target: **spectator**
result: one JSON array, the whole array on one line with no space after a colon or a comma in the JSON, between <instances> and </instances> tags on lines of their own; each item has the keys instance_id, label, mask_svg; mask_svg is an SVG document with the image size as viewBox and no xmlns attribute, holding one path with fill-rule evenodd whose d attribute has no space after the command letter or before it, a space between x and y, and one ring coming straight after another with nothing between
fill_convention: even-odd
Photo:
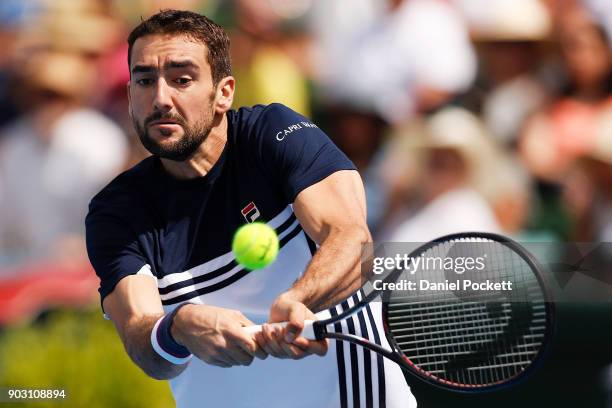
<instances>
[{"instance_id":1,"label":"spectator","mask_svg":"<svg viewBox=\"0 0 612 408\"><path fill-rule=\"evenodd\" d=\"M564 65L568 76L567 84L562 90L557 99L527 122L520 144L521 155L530 171L540 179L553 182L562 180L575 159L589 151L593 145L595 124L601 116L612 109L612 64L609 44L604 30L594 22L586 10L577 6L562 13L559 21L558 38Z\"/></svg>"},{"instance_id":2,"label":"spectator","mask_svg":"<svg viewBox=\"0 0 612 408\"><path fill-rule=\"evenodd\" d=\"M563 183L564 189L563 200L568 209L573 221L574 229L573 239L577 241L594 242L612 242L612 112L601 119L596 129L592 147L574 163Z\"/></svg>"},{"instance_id":3,"label":"spectator","mask_svg":"<svg viewBox=\"0 0 612 408\"><path fill-rule=\"evenodd\" d=\"M310 93L307 82L309 54L309 39L300 25L299 17L285 18L282 13L281 2L262 2L255 0L238 0L236 6L237 29L231 34L232 50L232 59L234 63L234 74L239 85L236 92L235 102L236 106L246 106L279 102L306 116L310 116ZM309 6L307 1L299 14L305 13Z\"/></svg>"},{"instance_id":4,"label":"spectator","mask_svg":"<svg viewBox=\"0 0 612 408\"><path fill-rule=\"evenodd\" d=\"M23 24L27 23L29 19L36 15L37 2L33 0L28 2L24 2L19 0L6 0L0 3L0 128L18 116L20 108L19 103L20 95L14 84L16 76L19 67L14 64L13 58L18 42L19 32Z\"/></svg>"},{"instance_id":5,"label":"spectator","mask_svg":"<svg viewBox=\"0 0 612 408\"><path fill-rule=\"evenodd\" d=\"M528 116L543 106L549 91L545 85L550 81L548 73L541 69L545 45L550 36L551 18L547 10L539 0L498 0L495 7L488 7L487 2L482 0L455 0L462 7L470 24L472 35L478 48L481 63L478 87L474 89L475 109L482 112L483 119L494 137L498 138L507 145L514 145L523 124Z\"/></svg>"},{"instance_id":6,"label":"spectator","mask_svg":"<svg viewBox=\"0 0 612 408\"><path fill-rule=\"evenodd\" d=\"M424 158L423 177L418 179L413 191L413 207L410 214L387 227L391 241L424 242L446 234L464 231L474 231L497 232L501 230L490 205L477 189L481 178L490 176L497 158L496 150L479 119L465 110L457 108L446 108L428 119L423 130L411 144Z\"/></svg>"},{"instance_id":7,"label":"spectator","mask_svg":"<svg viewBox=\"0 0 612 408\"><path fill-rule=\"evenodd\" d=\"M0 149L0 182L2 189L0 199L0 251L5 259L16 257L20 260L33 258L82 256L82 222L90 197L122 168L127 153L125 136L116 125L97 112L82 105L83 99L94 86L94 70L90 61L76 54L44 52L30 58L23 68L23 81L29 88L28 99L31 104L31 111L5 128Z\"/></svg>"},{"instance_id":8,"label":"spectator","mask_svg":"<svg viewBox=\"0 0 612 408\"><path fill-rule=\"evenodd\" d=\"M430 111L447 101L457 93L467 90L474 78L476 70L476 59L465 24L456 8L449 2L421 0L388 1L388 10L379 18L369 23L365 18L365 25L359 29L354 27L351 34L337 33L345 44L332 48L339 54L323 56L324 61L336 61L337 65L325 65L328 71L323 77L321 88L325 97L332 100L350 100L352 104L367 109L373 109L389 123L403 123L416 113ZM329 3L327 7L335 7Z\"/></svg>"}]
</instances>

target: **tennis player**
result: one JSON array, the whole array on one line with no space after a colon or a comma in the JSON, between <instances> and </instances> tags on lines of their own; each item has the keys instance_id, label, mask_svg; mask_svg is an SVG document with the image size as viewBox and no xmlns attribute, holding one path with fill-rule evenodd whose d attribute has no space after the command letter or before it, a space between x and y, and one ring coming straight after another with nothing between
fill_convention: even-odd
<instances>
[{"instance_id":1,"label":"tennis player","mask_svg":"<svg viewBox=\"0 0 612 408\"><path fill-rule=\"evenodd\" d=\"M88 253L101 282L100 291L104 312L114 323L131 359L153 378L169 380L178 407L410 407L417 406L398 366L369 351L339 342L310 341L300 336L304 320L323 309L335 315L351 305L361 294L350 296L360 285L359 261L361 245L371 239L365 221L365 202L362 182L353 165L316 125L281 104L231 110L235 84L231 71L228 37L222 28L204 16L187 11L165 10L140 23L128 37L130 77L128 88L130 114L140 139L152 155L119 176L92 199L86 220ZM265 221L279 233L281 248L276 262L262 270L249 272L236 263L230 248L233 233L241 224ZM386 344L376 304L372 305L338 328ZM241 328L262 321L290 321L285 330L266 325L263 333L251 338Z\"/></svg>"}]
</instances>

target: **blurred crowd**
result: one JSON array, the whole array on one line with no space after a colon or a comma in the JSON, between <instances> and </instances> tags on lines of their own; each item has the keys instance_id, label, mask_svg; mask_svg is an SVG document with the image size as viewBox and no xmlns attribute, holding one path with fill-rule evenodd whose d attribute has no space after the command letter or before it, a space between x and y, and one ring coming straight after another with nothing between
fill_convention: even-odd
<instances>
[{"instance_id":1,"label":"blurred crowd","mask_svg":"<svg viewBox=\"0 0 612 408\"><path fill-rule=\"evenodd\" d=\"M357 165L366 186L369 225L376 241L426 241L445 234L462 231L486 231L502 233L523 242L612 241L612 0L0 0L0 329L33 316L53 305L90 305L97 302L97 279L89 267L84 246L84 218L90 198L116 175L146 157L128 115L126 84L129 78L126 37L140 20L164 8L188 9L206 14L229 30L234 74L238 82L234 107L281 102L315 121ZM567 366L592 359L597 372L610 359L599 354L570 354L579 338L594 339L587 329L572 330L594 313L591 309L562 320L574 335L566 347L557 375L549 370L551 385L535 397L548 397L564 387L579 394L596 378L583 369L579 378L566 375ZM605 308L593 331L606 340ZM600 387L612 390L612 373L609 369L607 384Z\"/></svg>"},{"instance_id":2,"label":"blurred crowd","mask_svg":"<svg viewBox=\"0 0 612 408\"><path fill-rule=\"evenodd\" d=\"M128 79L126 36L139 20L164 8L188 9L206 14L227 28L231 36L233 68L237 83L235 106L280 102L315 120L356 164L365 182L368 202L368 222L376 240L425 241L447 233L470 230L501 232L520 240L561 241L612 241L612 1L602 0L278 0L3 0L0 4L0 276L15 266L33 262L84 262L83 220L90 197L113 177L146 156L129 121L125 86Z\"/></svg>"}]
</instances>

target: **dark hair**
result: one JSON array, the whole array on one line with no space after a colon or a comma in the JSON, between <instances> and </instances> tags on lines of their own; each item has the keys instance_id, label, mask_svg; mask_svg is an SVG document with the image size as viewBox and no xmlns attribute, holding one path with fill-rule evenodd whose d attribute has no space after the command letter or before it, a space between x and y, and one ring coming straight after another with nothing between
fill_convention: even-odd
<instances>
[{"instance_id":1,"label":"dark hair","mask_svg":"<svg viewBox=\"0 0 612 408\"><path fill-rule=\"evenodd\" d=\"M132 47L137 39L152 34L169 34L184 35L194 40L204 43L208 49L207 60L211 67L213 83L217 84L222 78L231 75L231 61L229 53L229 37L223 28L207 17L193 12L180 10L165 9L141 22L128 36L128 64L130 64Z\"/></svg>"},{"instance_id":2,"label":"dark hair","mask_svg":"<svg viewBox=\"0 0 612 408\"><path fill-rule=\"evenodd\" d=\"M603 77L599 88L601 98L605 98L612 93L612 67L610 67L605 77ZM609 50L611 45L610 39L604 26L592 21L591 26L599 38L604 44L606 49ZM570 78L566 78L565 83L561 85L560 92L561 96L571 97L578 92L578 85Z\"/></svg>"}]
</instances>

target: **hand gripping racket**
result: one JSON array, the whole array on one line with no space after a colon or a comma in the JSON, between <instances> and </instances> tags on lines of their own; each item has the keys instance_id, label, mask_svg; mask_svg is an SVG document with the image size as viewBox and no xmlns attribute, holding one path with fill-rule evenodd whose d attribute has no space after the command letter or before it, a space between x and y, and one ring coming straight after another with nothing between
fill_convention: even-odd
<instances>
[{"instance_id":1,"label":"hand gripping racket","mask_svg":"<svg viewBox=\"0 0 612 408\"><path fill-rule=\"evenodd\" d=\"M352 307L340 314L332 317L325 311L318 314L319 321L306 321L301 335L312 340L334 339L352 342L382 355L397 363L406 371L424 381L450 390L470 392L489 391L510 385L526 377L541 360L550 342L553 326L554 310L537 262L521 245L503 236L487 233L461 233L442 237L420 247L411 253L408 258L443 259L447 265L455 265L454 269L411 262L413 267L403 270L395 269L384 278L384 283L397 283L425 279L429 282L462 282L468 279L473 283L486 287L487 282L511 282L512 290L463 290L451 287L441 290L396 290L375 290L369 281L363 288L365 296ZM333 331L334 323L345 319L376 299L383 301L382 316L386 336L391 348L387 349L358 336ZM465 265L465 258L481 258L483 268L459 274L457 265ZM261 325L244 328L250 333L261 331Z\"/></svg>"}]
</instances>

